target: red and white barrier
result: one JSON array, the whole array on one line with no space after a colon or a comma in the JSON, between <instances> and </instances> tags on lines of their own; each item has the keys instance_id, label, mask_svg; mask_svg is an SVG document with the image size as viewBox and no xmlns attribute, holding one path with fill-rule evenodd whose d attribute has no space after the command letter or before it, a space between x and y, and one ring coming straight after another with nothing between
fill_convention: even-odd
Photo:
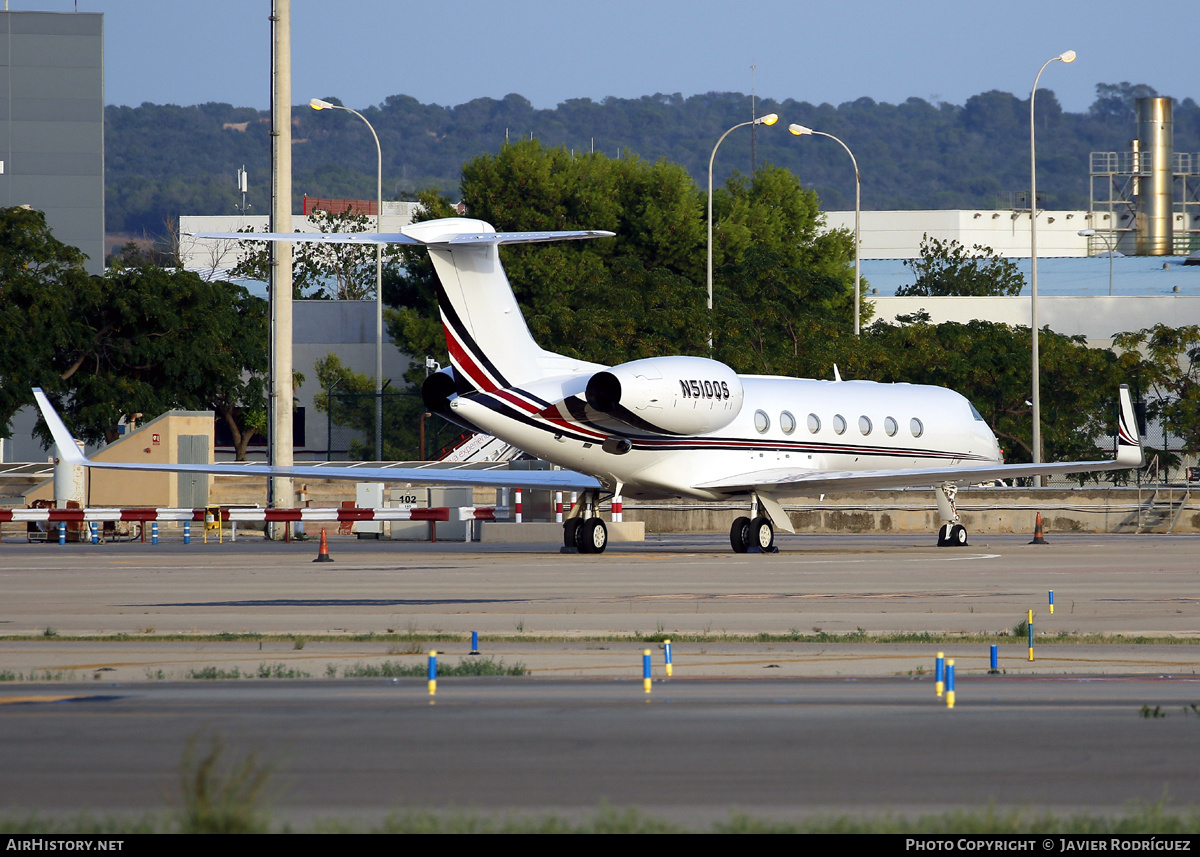
<instances>
[{"instance_id":1,"label":"red and white barrier","mask_svg":"<svg viewBox=\"0 0 1200 857\"><path fill-rule=\"evenodd\" d=\"M556 523L563 523L563 493L561 490L555 492L555 519Z\"/></svg>"},{"instance_id":2,"label":"red and white barrier","mask_svg":"<svg viewBox=\"0 0 1200 857\"><path fill-rule=\"evenodd\" d=\"M496 520L508 517L508 509L501 507L471 507L401 508L305 508L301 509L221 508L221 520L225 522L280 522L299 521L310 522L401 521L443 521ZM150 522L201 522L205 520L206 509L160 508L117 509L113 508L86 508L82 509L22 509L0 510L0 522L111 522L127 521Z\"/></svg>"},{"instance_id":3,"label":"red and white barrier","mask_svg":"<svg viewBox=\"0 0 1200 857\"><path fill-rule=\"evenodd\" d=\"M523 522L522 513L522 489L515 489L515 523L519 524Z\"/></svg>"}]
</instances>

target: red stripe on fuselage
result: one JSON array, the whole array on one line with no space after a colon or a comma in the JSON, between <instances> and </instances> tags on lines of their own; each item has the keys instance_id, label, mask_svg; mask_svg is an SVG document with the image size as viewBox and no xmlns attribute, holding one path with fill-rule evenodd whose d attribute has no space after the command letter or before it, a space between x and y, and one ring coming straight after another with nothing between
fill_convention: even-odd
<instances>
[{"instance_id":1,"label":"red stripe on fuselage","mask_svg":"<svg viewBox=\"0 0 1200 857\"><path fill-rule=\"evenodd\" d=\"M488 377L471 356L456 338L448 325L444 322L443 327L449 352L453 362L457 365L478 388L485 392L491 392L498 389L498 385Z\"/></svg>"}]
</instances>

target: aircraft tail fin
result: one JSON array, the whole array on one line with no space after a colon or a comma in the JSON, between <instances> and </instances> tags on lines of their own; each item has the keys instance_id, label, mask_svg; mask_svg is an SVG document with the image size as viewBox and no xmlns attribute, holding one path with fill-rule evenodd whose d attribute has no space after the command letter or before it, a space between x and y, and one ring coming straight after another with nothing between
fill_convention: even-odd
<instances>
[{"instance_id":1,"label":"aircraft tail fin","mask_svg":"<svg viewBox=\"0 0 1200 857\"><path fill-rule=\"evenodd\" d=\"M498 248L500 244L535 243L614 236L612 232L594 230L523 232L498 232L487 222L466 218L445 218L411 224L398 233L195 233L196 238L253 241L278 241L353 244L391 244L424 245L428 250L439 279L438 301L448 346L460 393L473 389L490 390L515 386L548 374L552 365L568 359L542 350L532 338L500 262Z\"/></svg>"},{"instance_id":2,"label":"aircraft tail fin","mask_svg":"<svg viewBox=\"0 0 1200 857\"><path fill-rule=\"evenodd\" d=\"M71 464L85 465L89 463L88 459L83 455L70 432L65 425L41 388L33 388L36 403L51 433L58 451L58 458Z\"/></svg>"},{"instance_id":3,"label":"aircraft tail fin","mask_svg":"<svg viewBox=\"0 0 1200 857\"><path fill-rule=\"evenodd\" d=\"M1117 436L1116 464L1122 467L1141 467L1144 463L1144 456L1137 421L1128 386L1123 384L1119 387L1119 414Z\"/></svg>"},{"instance_id":4,"label":"aircraft tail fin","mask_svg":"<svg viewBox=\"0 0 1200 857\"><path fill-rule=\"evenodd\" d=\"M516 386L547 375L547 361L563 359L540 348L532 337L500 261L498 246L502 244L601 237L612 233L597 232L496 233L488 223L462 218L452 218L413 224L404 233L425 243L439 279L438 301L449 353L461 386L487 391Z\"/></svg>"}]
</instances>

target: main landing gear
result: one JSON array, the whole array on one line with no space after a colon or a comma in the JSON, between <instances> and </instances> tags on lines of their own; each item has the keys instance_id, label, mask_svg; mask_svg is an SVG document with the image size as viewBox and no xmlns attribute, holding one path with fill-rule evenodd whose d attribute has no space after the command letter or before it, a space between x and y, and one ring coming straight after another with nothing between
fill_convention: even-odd
<instances>
[{"instance_id":1,"label":"main landing gear","mask_svg":"<svg viewBox=\"0 0 1200 857\"><path fill-rule=\"evenodd\" d=\"M938 537L938 547L963 547L968 545L968 535L964 526L960 524L946 523L939 528Z\"/></svg>"},{"instance_id":2,"label":"main landing gear","mask_svg":"<svg viewBox=\"0 0 1200 857\"><path fill-rule=\"evenodd\" d=\"M597 516L584 519L580 518L570 519L564 522L564 547L568 549L575 548L579 553L592 554L603 553L607 546L608 539L606 526L603 520Z\"/></svg>"},{"instance_id":3,"label":"main landing gear","mask_svg":"<svg viewBox=\"0 0 1200 857\"><path fill-rule=\"evenodd\" d=\"M745 516L736 518L731 528L730 535L731 547L735 553L770 553L778 551L774 546L774 534L773 527L769 519L764 516L757 516L750 518Z\"/></svg>"},{"instance_id":4,"label":"main landing gear","mask_svg":"<svg viewBox=\"0 0 1200 857\"><path fill-rule=\"evenodd\" d=\"M734 553L775 553L779 550L774 545L774 529L770 518L760 512L760 503L757 495L751 495L751 517L738 516L730 529L730 542Z\"/></svg>"},{"instance_id":5,"label":"main landing gear","mask_svg":"<svg viewBox=\"0 0 1200 857\"><path fill-rule=\"evenodd\" d=\"M585 493L582 502L582 516L568 518L564 523L564 551L571 552L576 551L583 554L599 554L604 552L607 546L608 538L607 528L603 520L596 513L597 499L592 493Z\"/></svg>"}]
</instances>

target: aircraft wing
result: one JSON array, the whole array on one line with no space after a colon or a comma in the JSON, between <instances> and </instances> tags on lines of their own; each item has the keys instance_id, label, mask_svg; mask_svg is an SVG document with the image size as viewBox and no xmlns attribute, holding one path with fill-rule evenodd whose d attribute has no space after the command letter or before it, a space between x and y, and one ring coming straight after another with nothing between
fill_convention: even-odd
<instances>
[{"instance_id":1,"label":"aircraft wing","mask_svg":"<svg viewBox=\"0 0 1200 857\"><path fill-rule=\"evenodd\" d=\"M704 489L726 490L735 493L754 491L770 491L777 494L785 493L785 489L792 488L805 493L881 489L934 487L947 484L971 485L994 480L1055 474L1088 472L1100 470L1118 470L1133 466L1113 460L1046 464L989 465L891 470L821 471L783 468L769 469L699 484L693 487Z\"/></svg>"},{"instance_id":2,"label":"aircraft wing","mask_svg":"<svg viewBox=\"0 0 1200 857\"><path fill-rule=\"evenodd\" d=\"M429 485L467 485L498 488L507 487L535 490L557 490L578 491L599 489L601 485L595 478L567 470L524 471L501 469L503 465L497 464L491 469L476 469L468 465L451 468L433 466L423 467L371 467L354 465L281 467L262 464L150 464L94 461L83 455L68 430L42 390L34 387L35 400L51 432L61 458L70 463L98 469L195 473L241 476L271 476L318 479L343 479L364 482L398 482Z\"/></svg>"}]
</instances>

